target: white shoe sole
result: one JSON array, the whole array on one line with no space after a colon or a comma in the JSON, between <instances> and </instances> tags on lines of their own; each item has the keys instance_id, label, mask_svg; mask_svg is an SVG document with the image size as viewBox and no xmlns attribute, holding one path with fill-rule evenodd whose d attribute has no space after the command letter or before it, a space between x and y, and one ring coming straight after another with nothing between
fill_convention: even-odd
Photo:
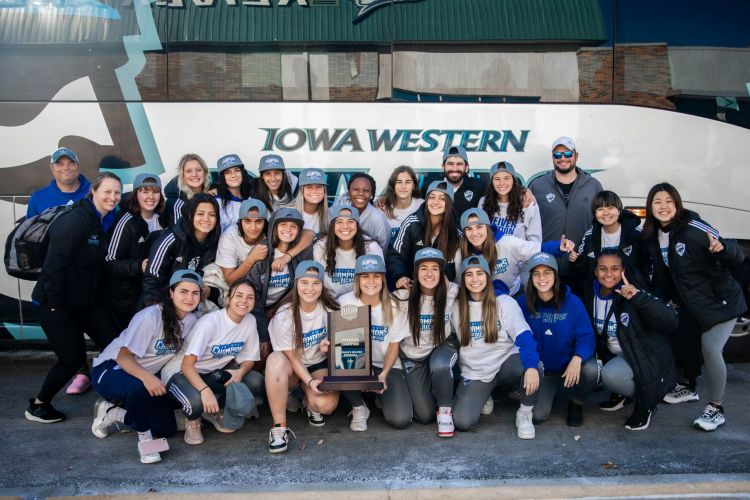
<instances>
[{"instance_id":1,"label":"white shoe sole","mask_svg":"<svg viewBox=\"0 0 750 500\"><path fill-rule=\"evenodd\" d=\"M286 452L288 448L288 444L286 447L273 449L269 448L269 452L272 454L276 454Z\"/></svg>"},{"instance_id":2,"label":"white shoe sole","mask_svg":"<svg viewBox=\"0 0 750 500\"><path fill-rule=\"evenodd\" d=\"M677 404L689 402L699 401L700 399L699 395L696 392L694 395L686 397L680 398L670 398L669 394L663 398L663 402L670 404Z\"/></svg>"},{"instance_id":3,"label":"white shoe sole","mask_svg":"<svg viewBox=\"0 0 750 500\"><path fill-rule=\"evenodd\" d=\"M162 459L159 453L154 453L156 454L142 455L141 454L140 459L141 463L146 464L150 464L160 462Z\"/></svg>"},{"instance_id":4,"label":"white shoe sole","mask_svg":"<svg viewBox=\"0 0 750 500\"><path fill-rule=\"evenodd\" d=\"M704 431L709 432L716 430L719 427L725 424L725 420L718 423L702 423L697 419L693 424L694 428Z\"/></svg>"},{"instance_id":5,"label":"white shoe sole","mask_svg":"<svg viewBox=\"0 0 750 500\"><path fill-rule=\"evenodd\" d=\"M64 419L46 420L42 419L33 415L27 411L25 411L25 418L28 420L41 423L48 424L61 422Z\"/></svg>"},{"instance_id":6,"label":"white shoe sole","mask_svg":"<svg viewBox=\"0 0 750 500\"><path fill-rule=\"evenodd\" d=\"M95 402L94 413L94 419L91 428L92 434L96 437L102 439L106 438L109 434L108 427L103 429L97 424L99 420L99 415L101 408L109 404L104 398L100 398Z\"/></svg>"},{"instance_id":7,"label":"white shoe sole","mask_svg":"<svg viewBox=\"0 0 750 500\"><path fill-rule=\"evenodd\" d=\"M525 433L517 432L518 438L528 440L535 439L535 432L529 433Z\"/></svg>"}]
</instances>

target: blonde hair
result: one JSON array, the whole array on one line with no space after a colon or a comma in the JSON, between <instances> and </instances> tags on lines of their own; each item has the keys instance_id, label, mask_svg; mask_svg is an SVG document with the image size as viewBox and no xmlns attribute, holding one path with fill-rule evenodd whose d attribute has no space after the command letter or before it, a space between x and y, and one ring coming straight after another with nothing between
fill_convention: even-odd
<instances>
[{"instance_id":1,"label":"blonde hair","mask_svg":"<svg viewBox=\"0 0 750 500\"><path fill-rule=\"evenodd\" d=\"M178 164L177 186L180 192L184 194L187 200L190 200L195 194L190 187L186 185L183 181L184 168L187 162L192 161L196 161L200 164L204 174L204 180L202 188L202 192L207 192L211 186L209 171L206 162L198 154L192 153L183 155Z\"/></svg>"},{"instance_id":2,"label":"blonde hair","mask_svg":"<svg viewBox=\"0 0 750 500\"><path fill-rule=\"evenodd\" d=\"M387 289L386 277L384 273L376 273L381 276L382 282L382 287L379 296L382 312L382 320L385 326L390 326L393 321L393 314L392 309L398 302ZM361 299L360 278L361 275L355 275L354 290L354 294L356 298Z\"/></svg>"},{"instance_id":3,"label":"blonde hair","mask_svg":"<svg viewBox=\"0 0 750 500\"><path fill-rule=\"evenodd\" d=\"M328 203L327 192L323 200L318 205L316 210L319 220L319 229L318 236L325 236L328 232ZM305 215L304 206L304 200L303 191L306 186L300 186L298 192L293 203L294 207L302 214ZM324 184L324 192L326 188Z\"/></svg>"}]
</instances>

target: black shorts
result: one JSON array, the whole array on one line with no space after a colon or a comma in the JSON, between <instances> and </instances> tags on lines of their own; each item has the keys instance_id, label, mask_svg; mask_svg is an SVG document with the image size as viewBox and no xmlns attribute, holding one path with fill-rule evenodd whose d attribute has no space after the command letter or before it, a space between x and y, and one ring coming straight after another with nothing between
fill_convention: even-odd
<instances>
[{"instance_id":1,"label":"black shorts","mask_svg":"<svg viewBox=\"0 0 750 500\"><path fill-rule=\"evenodd\" d=\"M328 369L328 361L326 358L323 362L316 363L307 367L309 373L311 374L318 370L323 369Z\"/></svg>"}]
</instances>

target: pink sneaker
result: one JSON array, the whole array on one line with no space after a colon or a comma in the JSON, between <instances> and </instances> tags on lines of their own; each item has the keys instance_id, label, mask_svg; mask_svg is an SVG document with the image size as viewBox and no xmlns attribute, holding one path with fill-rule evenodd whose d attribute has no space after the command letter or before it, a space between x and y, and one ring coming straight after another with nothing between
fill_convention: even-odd
<instances>
[{"instance_id":1,"label":"pink sneaker","mask_svg":"<svg viewBox=\"0 0 750 500\"><path fill-rule=\"evenodd\" d=\"M74 378L70 384L67 388L66 393L70 395L76 395L85 393L89 389L91 385L90 378L86 375L79 373Z\"/></svg>"}]
</instances>

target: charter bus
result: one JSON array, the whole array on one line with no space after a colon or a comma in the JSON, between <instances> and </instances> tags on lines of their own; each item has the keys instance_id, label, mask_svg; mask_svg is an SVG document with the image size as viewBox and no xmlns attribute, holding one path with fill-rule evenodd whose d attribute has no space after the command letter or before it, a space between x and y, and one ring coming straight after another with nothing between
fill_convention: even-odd
<instances>
[{"instance_id":1,"label":"charter bus","mask_svg":"<svg viewBox=\"0 0 750 500\"><path fill-rule=\"evenodd\" d=\"M28 194L50 182L50 153L62 145L78 152L82 173L90 179L100 170L115 171L128 185L140 171L158 174L165 183L175 175L178 159L186 152L198 153L211 165L223 154L238 153L253 174L263 153L279 153L291 171L314 166L326 170L330 197L342 191L351 172L368 171L382 190L393 167L404 164L415 167L421 179L440 171L441 153L448 145L461 145L469 152L470 174L485 179L491 163L509 160L526 182L551 168L550 145L557 136L572 136L578 144L579 165L621 196L626 205L638 213L652 184L666 180L675 184L691 208L716 225L724 237L750 242L750 154L750 30L750 1L668 0L149 0L0 0L0 231L5 236L25 214ZM9 277L0 270L0 339L44 339L29 299L34 283Z\"/></svg>"}]
</instances>

